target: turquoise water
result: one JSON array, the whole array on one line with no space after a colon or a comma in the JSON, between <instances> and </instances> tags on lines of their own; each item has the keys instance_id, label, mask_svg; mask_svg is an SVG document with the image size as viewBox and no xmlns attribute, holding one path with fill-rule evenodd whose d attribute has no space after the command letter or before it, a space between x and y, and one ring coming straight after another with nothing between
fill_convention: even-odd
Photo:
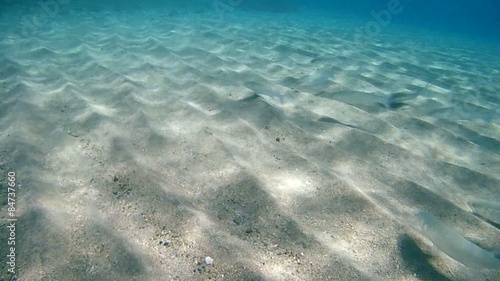
<instances>
[{"instance_id":1,"label":"turquoise water","mask_svg":"<svg viewBox=\"0 0 500 281\"><path fill-rule=\"evenodd\" d=\"M139 1L94 1L72 0L22 1L3 0L1 13L11 13L10 8L15 5L23 5L25 10L19 15L17 24L28 26L32 24L37 27L42 22L44 17L48 18L63 14L69 9L87 9L95 11L104 10L112 11L121 10L182 8L188 11L204 11L208 13L215 13L222 17L226 13L237 10L278 12L283 13L300 13L306 10L336 15L340 14L346 17L355 17L367 21L376 21L378 26L383 28L394 24L398 25L403 24L411 25L417 28L432 29L437 32L448 33L454 33L458 35L483 37L493 40L500 40L500 21L498 15L500 8L498 1L492 0L468 1L470 0L444 1L378 0L374 1L362 0L345 1L341 0L317 0L307 1L293 0L289 1L281 0L268 1L252 0L215 0L167 1L161 0ZM34 12L40 16L41 21L28 15ZM314 12L306 16L314 18Z\"/></svg>"},{"instance_id":2,"label":"turquoise water","mask_svg":"<svg viewBox=\"0 0 500 281\"><path fill-rule=\"evenodd\" d=\"M166 1L0 0L0 176L14 170L21 182L19 220L23 227L17 234L20 271L29 280L164 280L165 276L173 280L380 280L495 280L499 278L500 124L500 37L497 1L321 0L302 1L228 0ZM8 250L0 233L0 256ZM2 270L0 280L13 275Z\"/></svg>"}]
</instances>

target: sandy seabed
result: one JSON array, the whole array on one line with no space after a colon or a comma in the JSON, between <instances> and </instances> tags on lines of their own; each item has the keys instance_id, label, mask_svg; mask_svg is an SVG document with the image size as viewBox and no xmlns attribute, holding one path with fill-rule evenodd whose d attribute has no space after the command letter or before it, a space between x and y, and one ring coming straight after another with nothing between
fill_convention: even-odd
<instances>
[{"instance_id":1,"label":"sandy seabed","mask_svg":"<svg viewBox=\"0 0 500 281\"><path fill-rule=\"evenodd\" d=\"M388 29L368 41L354 42L350 23L326 19L308 22L292 15L229 13L222 20L212 14L142 13L76 13L69 17L48 23L35 34L27 36L5 31L0 44L0 158L3 198L8 171L14 171L21 186L17 191L16 267L19 280L500 280L500 271L468 267L448 257L425 236L414 213L426 210L473 242L489 251L500 251L500 229L469 211L468 200L500 198L500 128L499 124L500 58L491 48L451 38ZM6 199L2 199L2 230L7 223ZM9 247L1 241L2 264ZM8 233L2 232L4 242Z\"/></svg>"}]
</instances>

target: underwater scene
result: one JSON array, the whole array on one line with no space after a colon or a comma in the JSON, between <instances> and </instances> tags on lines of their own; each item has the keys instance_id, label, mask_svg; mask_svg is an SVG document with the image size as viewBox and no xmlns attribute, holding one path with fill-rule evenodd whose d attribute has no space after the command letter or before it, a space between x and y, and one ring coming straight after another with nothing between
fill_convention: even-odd
<instances>
[{"instance_id":1,"label":"underwater scene","mask_svg":"<svg viewBox=\"0 0 500 281\"><path fill-rule=\"evenodd\" d=\"M469 281L500 280L500 16L500 2L491 0L420 1L404 0L190 0L109 1L81 0L0 0L0 183L1 187L0 280L188 280L292 280Z\"/></svg>"}]
</instances>

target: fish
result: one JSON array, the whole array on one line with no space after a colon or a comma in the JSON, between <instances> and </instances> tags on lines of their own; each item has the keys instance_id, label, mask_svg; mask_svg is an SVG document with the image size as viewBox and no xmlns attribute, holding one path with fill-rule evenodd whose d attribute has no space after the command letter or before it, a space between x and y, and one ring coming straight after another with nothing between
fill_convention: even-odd
<instances>
[{"instance_id":1,"label":"fish","mask_svg":"<svg viewBox=\"0 0 500 281\"><path fill-rule=\"evenodd\" d=\"M404 102L414 99L420 95L420 92L414 93L409 93L399 92L397 93L393 93L384 98L383 101L377 103L381 106L387 109L392 110L396 110L408 104Z\"/></svg>"},{"instance_id":2,"label":"fish","mask_svg":"<svg viewBox=\"0 0 500 281\"><path fill-rule=\"evenodd\" d=\"M473 212L473 213L498 225L500 225L500 202L499 202L477 199L474 200L470 200L468 203L469 206Z\"/></svg>"},{"instance_id":3,"label":"fish","mask_svg":"<svg viewBox=\"0 0 500 281\"><path fill-rule=\"evenodd\" d=\"M279 100L281 104L283 104L285 99L285 95L280 92L279 90L275 89L275 87L267 86L264 85L256 82L245 82L244 85L249 89L253 91L254 91L255 95L256 95L265 100L266 100L266 97L271 99L271 100L275 99Z\"/></svg>"},{"instance_id":4,"label":"fish","mask_svg":"<svg viewBox=\"0 0 500 281\"><path fill-rule=\"evenodd\" d=\"M368 92L344 90L345 91L332 92L322 91L316 94L318 96L334 100L355 106L364 110L369 110L379 106L389 110L396 110L404 106L408 105L407 101L414 99L421 95L423 90L427 89L427 84L426 87L417 92L402 92L392 93L388 95L384 95L380 93L372 93Z\"/></svg>"},{"instance_id":5,"label":"fish","mask_svg":"<svg viewBox=\"0 0 500 281\"><path fill-rule=\"evenodd\" d=\"M408 104L404 102L417 98L422 92L428 88L429 84L430 83L427 83L424 88L417 92L412 93L404 92L391 93L380 102L378 104L387 109L392 110L396 110Z\"/></svg>"},{"instance_id":6,"label":"fish","mask_svg":"<svg viewBox=\"0 0 500 281\"><path fill-rule=\"evenodd\" d=\"M500 260L497 255L480 247L466 239L455 229L447 225L427 211L420 211L415 215L419 223L422 233L440 250L453 259L467 266L475 268L496 270L500 271Z\"/></svg>"}]
</instances>

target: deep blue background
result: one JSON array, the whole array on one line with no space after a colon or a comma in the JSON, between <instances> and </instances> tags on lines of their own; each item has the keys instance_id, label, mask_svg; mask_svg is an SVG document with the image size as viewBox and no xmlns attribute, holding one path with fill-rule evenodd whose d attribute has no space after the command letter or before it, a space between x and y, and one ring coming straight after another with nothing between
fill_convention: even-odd
<instances>
[{"instance_id":1,"label":"deep blue background","mask_svg":"<svg viewBox=\"0 0 500 281\"><path fill-rule=\"evenodd\" d=\"M404 11L392 18L394 23L402 23L416 25L423 27L446 31L483 35L500 39L500 0L399 0ZM312 0L310 1L301 1L309 6L331 11L340 12L355 16L370 18L370 10L379 11L386 8L390 0Z\"/></svg>"},{"instance_id":2,"label":"deep blue background","mask_svg":"<svg viewBox=\"0 0 500 281\"><path fill-rule=\"evenodd\" d=\"M39 8L40 2L66 1L68 6L96 9L135 9L143 7L158 8L184 7L208 12L215 9L213 3L237 3L236 9L266 11L286 13L291 12L299 12L305 10L315 10L330 13L334 16L340 14L369 20L373 20L370 12L386 9L389 2L395 0L106 0L0 0L0 15L7 10L9 5L20 4L28 6L31 10ZM402 23L425 28L432 28L433 30L478 35L500 40L500 0L399 0L405 11L392 18L392 23Z\"/></svg>"}]
</instances>

